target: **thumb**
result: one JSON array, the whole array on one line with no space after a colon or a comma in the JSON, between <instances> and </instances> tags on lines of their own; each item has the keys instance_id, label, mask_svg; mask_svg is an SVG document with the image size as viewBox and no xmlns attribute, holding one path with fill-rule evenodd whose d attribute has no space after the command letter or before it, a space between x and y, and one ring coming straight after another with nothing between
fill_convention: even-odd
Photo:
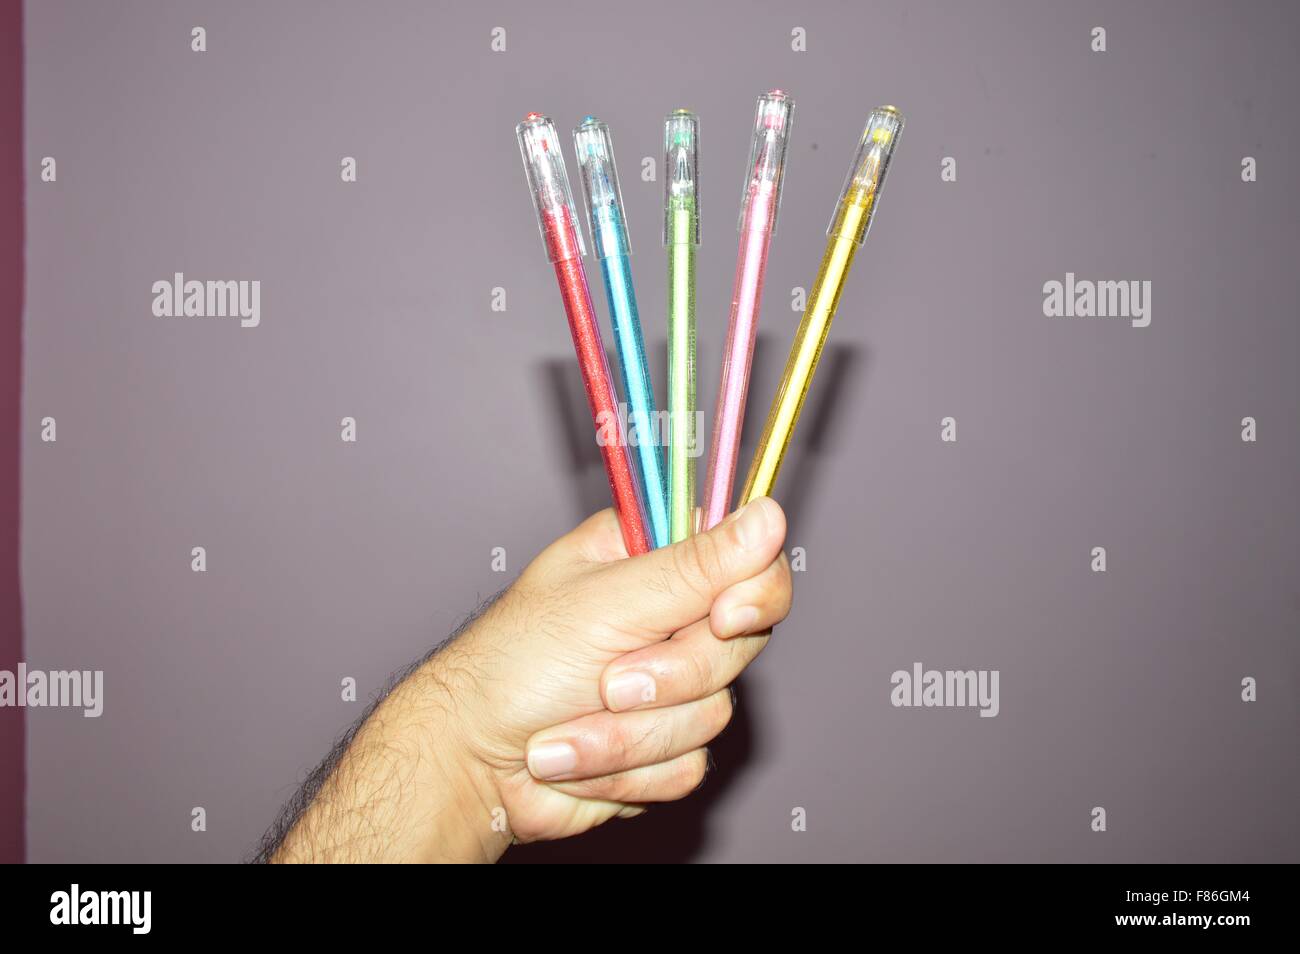
<instances>
[{"instance_id":1,"label":"thumb","mask_svg":"<svg viewBox=\"0 0 1300 954\"><path fill-rule=\"evenodd\" d=\"M712 529L651 552L603 566L598 573L602 588L613 604L611 616L626 626L659 634L670 633L708 616L715 598L732 585L752 577L766 569L780 553L786 533L785 515L779 505L769 497L755 499Z\"/></svg>"}]
</instances>

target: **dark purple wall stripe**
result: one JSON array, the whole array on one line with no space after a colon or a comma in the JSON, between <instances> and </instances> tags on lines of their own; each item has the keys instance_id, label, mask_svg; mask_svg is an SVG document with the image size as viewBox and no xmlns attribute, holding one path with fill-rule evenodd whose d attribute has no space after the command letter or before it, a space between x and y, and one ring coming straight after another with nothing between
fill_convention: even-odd
<instances>
[{"instance_id":1,"label":"dark purple wall stripe","mask_svg":"<svg viewBox=\"0 0 1300 954\"><path fill-rule=\"evenodd\" d=\"M20 0L0 0L0 669L14 670L22 652L22 620L19 572L20 438L24 215L22 6ZM11 707L0 709L0 862L10 863L24 860L24 803L25 775L23 709Z\"/></svg>"}]
</instances>

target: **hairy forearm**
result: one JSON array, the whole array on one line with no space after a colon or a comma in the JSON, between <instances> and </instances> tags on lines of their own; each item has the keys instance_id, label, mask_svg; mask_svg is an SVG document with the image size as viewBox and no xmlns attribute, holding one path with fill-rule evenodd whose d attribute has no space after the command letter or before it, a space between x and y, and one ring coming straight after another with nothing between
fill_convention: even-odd
<instances>
[{"instance_id":1,"label":"hairy forearm","mask_svg":"<svg viewBox=\"0 0 1300 954\"><path fill-rule=\"evenodd\" d=\"M456 706L442 671L444 660L435 656L406 678L366 720L312 802L269 860L276 862L494 862L508 846L508 833L494 830L490 779L463 749L456 728Z\"/></svg>"},{"instance_id":2,"label":"hairy forearm","mask_svg":"<svg viewBox=\"0 0 1300 954\"><path fill-rule=\"evenodd\" d=\"M465 748L463 732L467 706L477 690L463 637L501 594L496 595L468 617L446 642L398 674L309 776L265 836L253 859L258 862L304 862L495 861L510 842L489 773Z\"/></svg>"}]
</instances>

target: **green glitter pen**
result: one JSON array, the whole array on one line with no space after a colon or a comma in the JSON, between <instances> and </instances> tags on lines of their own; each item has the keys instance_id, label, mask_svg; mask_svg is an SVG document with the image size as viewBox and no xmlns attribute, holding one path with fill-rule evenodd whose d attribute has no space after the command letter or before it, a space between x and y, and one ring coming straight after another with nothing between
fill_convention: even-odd
<instances>
[{"instance_id":1,"label":"green glitter pen","mask_svg":"<svg viewBox=\"0 0 1300 954\"><path fill-rule=\"evenodd\" d=\"M686 109L676 109L665 119L665 202L664 239L668 260L668 343L669 477L670 541L681 541L695 532L697 431L696 419L696 252L700 239L698 180L699 117Z\"/></svg>"}]
</instances>

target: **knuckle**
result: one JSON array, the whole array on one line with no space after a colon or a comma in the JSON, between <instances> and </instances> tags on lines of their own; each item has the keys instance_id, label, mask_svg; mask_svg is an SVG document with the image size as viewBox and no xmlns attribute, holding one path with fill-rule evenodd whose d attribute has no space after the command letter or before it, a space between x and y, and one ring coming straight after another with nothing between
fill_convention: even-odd
<instances>
[{"instance_id":1,"label":"knuckle","mask_svg":"<svg viewBox=\"0 0 1300 954\"><path fill-rule=\"evenodd\" d=\"M633 732L625 720L613 719L610 726L607 743L608 749L615 761L621 764L632 754L638 741L639 734Z\"/></svg>"},{"instance_id":2,"label":"knuckle","mask_svg":"<svg viewBox=\"0 0 1300 954\"><path fill-rule=\"evenodd\" d=\"M665 715L657 718L648 733L648 746L652 753L651 758L655 764L666 761L672 756L674 748L674 735L669 717Z\"/></svg>"},{"instance_id":3,"label":"knuckle","mask_svg":"<svg viewBox=\"0 0 1300 954\"><path fill-rule=\"evenodd\" d=\"M711 724L714 728L714 736L725 729L733 717L735 708L734 693L730 686L713 695L713 707Z\"/></svg>"},{"instance_id":4,"label":"knuckle","mask_svg":"<svg viewBox=\"0 0 1300 954\"><path fill-rule=\"evenodd\" d=\"M656 785L658 799L664 801L674 801L687 797L701 786L707 773L708 761L703 749L689 753L675 761L670 774Z\"/></svg>"},{"instance_id":5,"label":"knuckle","mask_svg":"<svg viewBox=\"0 0 1300 954\"><path fill-rule=\"evenodd\" d=\"M715 661L713 655L706 651L701 650L688 653L686 657L687 675L692 693L692 698L702 698L713 690L716 678Z\"/></svg>"},{"instance_id":6,"label":"knuckle","mask_svg":"<svg viewBox=\"0 0 1300 954\"><path fill-rule=\"evenodd\" d=\"M620 755L625 766L658 764L668 759L673 748L673 737L668 716L655 713L650 719L644 720L615 720L615 727L611 734L611 749Z\"/></svg>"},{"instance_id":7,"label":"knuckle","mask_svg":"<svg viewBox=\"0 0 1300 954\"><path fill-rule=\"evenodd\" d=\"M679 780L683 797L684 796L698 790L703 784L708 772L709 762L708 750L700 749L692 753L688 758L684 758Z\"/></svg>"},{"instance_id":8,"label":"knuckle","mask_svg":"<svg viewBox=\"0 0 1300 954\"><path fill-rule=\"evenodd\" d=\"M791 611L793 602L793 593L790 585L787 571L786 579L782 581L777 594L776 617L773 621L773 625L786 619Z\"/></svg>"},{"instance_id":9,"label":"knuckle","mask_svg":"<svg viewBox=\"0 0 1300 954\"><path fill-rule=\"evenodd\" d=\"M613 786L609 797L622 802L645 802L653 800L654 786L653 780L641 772L632 771L621 775Z\"/></svg>"}]
</instances>

